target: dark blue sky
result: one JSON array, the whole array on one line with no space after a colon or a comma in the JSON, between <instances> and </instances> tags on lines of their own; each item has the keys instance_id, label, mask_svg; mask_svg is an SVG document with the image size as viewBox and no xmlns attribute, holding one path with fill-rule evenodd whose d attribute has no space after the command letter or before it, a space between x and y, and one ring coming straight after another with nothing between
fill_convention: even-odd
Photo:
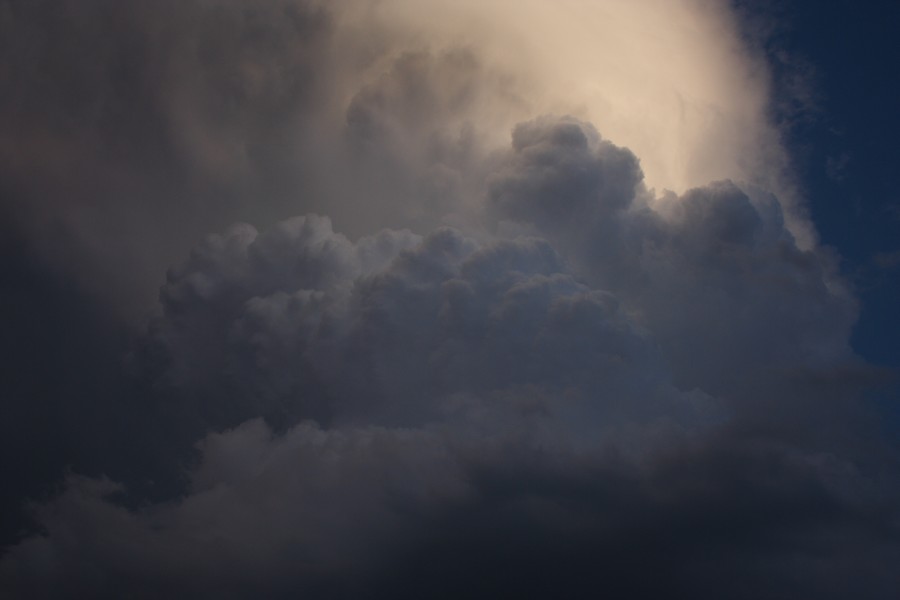
<instances>
[{"instance_id":1,"label":"dark blue sky","mask_svg":"<svg viewBox=\"0 0 900 600\"><path fill-rule=\"evenodd\" d=\"M878 1L863 4L840 0L825 2L794 1L776 9L778 30L769 43L768 51L786 58L786 62L772 61L783 88L790 84L791 74L804 76L811 92L811 103L801 115L791 115L790 144L809 197L812 215L824 243L837 249L843 259L843 270L856 287L862 303L860 317L853 339L856 350L873 362L894 367L900 366L900 350L895 333L900 330L898 273L900 269L900 198L896 178L897 139L900 132L900 80L900 55L896 34L900 16L900 2Z\"/></svg>"}]
</instances>

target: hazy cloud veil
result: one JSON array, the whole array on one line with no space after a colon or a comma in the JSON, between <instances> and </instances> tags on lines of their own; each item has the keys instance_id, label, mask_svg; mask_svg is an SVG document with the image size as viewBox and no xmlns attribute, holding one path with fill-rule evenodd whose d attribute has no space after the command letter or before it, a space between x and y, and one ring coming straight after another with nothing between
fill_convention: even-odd
<instances>
[{"instance_id":1,"label":"hazy cloud veil","mask_svg":"<svg viewBox=\"0 0 900 600\"><path fill-rule=\"evenodd\" d=\"M136 3L8 0L0 3L0 88L0 162L5 268L16 291L4 296L13 339L2 346L12 374L5 384L4 466L15 492L3 506L27 507L32 519L7 527L0 585L11 597L186 597L441 598L482 597L889 598L900 587L896 455L865 402L866 386L879 376L848 345L858 307L832 253L817 246L769 113L765 63L745 48L727 4L702 0L624 2L207 1ZM37 469L16 467L29 452Z\"/></svg>"}]
</instances>

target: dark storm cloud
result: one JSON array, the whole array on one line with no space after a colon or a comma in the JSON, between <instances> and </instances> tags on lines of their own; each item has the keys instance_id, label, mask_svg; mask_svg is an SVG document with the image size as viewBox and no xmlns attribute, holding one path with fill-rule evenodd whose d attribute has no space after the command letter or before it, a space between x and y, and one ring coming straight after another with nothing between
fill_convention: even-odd
<instances>
[{"instance_id":1,"label":"dark storm cloud","mask_svg":"<svg viewBox=\"0 0 900 600\"><path fill-rule=\"evenodd\" d=\"M593 128L568 119L559 121L544 119L519 126L513 135L513 150L505 166L492 179L490 203L494 216L528 224L563 249L579 275L599 286L614 289L666 349L676 379L681 385L734 394L759 371L795 363L822 368L849 355L848 334L857 314L854 300L838 277L833 258L821 250L800 250L787 229L777 199L751 187L747 193L730 182L720 182L686 192L682 197L652 198L644 188L636 157L602 139Z\"/></svg>"},{"instance_id":2,"label":"dark storm cloud","mask_svg":"<svg viewBox=\"0 0 900 600\"><path fill-rule=\"evenodd\" d=\"M4 428L1 470L10 478L5 482L3 540L9 541L22 525L15 505L45 492L67 464L89 473L138 471L133 453L122 449L122 441L140 437L158 411L121 373L123 348L145 313L153 308L156 290L166 269L211 229L219 229L250 212L262 216L280 213L287 179L305 177L283 160L285 148L323 83L313 71L330 37L331 19L325 9L295 2L248 5L196 2L121 3L102 0L21 2L13 0L0 3L0 162L0 208L4 322L2 395Z\"/></svg>"},{"instance_id":3,"label":"dark storm cloud","mask_svg":"<svg viewBox=\"0 0 900 600\"><path fill-rule=\"evenodd\" d=\"M115 499L123 488L107 479L70 476L61 495L35 508L42 531L10 549L1 564L5 586L23 596L165 596L189 593L198 597L309 594L328 597L469 596L576 594L772 598L790 596L887 598L898 583L891 566L900 552L891 457L858 407L863 371L845 342L856 307L834 276L828 255L797 248L772 197L724 182L659 199L647 195L635 156L605 141L587 123L546 117L518 127L510 151L496 159L485 210L496 233L442 228L424 236L389 229L354 242L333 230L329 219L312 215L288 220L262 232L244 224L205 239L182 265L172 269L160 295L163 310L130 360L137 376L171 404L185 439L201 438L183 496L127 509Z\"/></svg>"},{"instance_id":4,"label":"dark storm cloud","mask_svg":"<svg viewBox=\"0 0 900 600\"><path fill-rule=\"evenodd\" d=\"M855 356L847 342L858 310L828 251L796 243L778 198L750 186L722 180L678 194L648 190L638 157L575 117L540 117L506 130L512 116L533 112L535 85L470 38L461 43L435 24L436 42L405 35L367 4L176 2L136 4L96 0L0 3L0 144L4 293L3 459L4 512L28 504L34 527L13 518L0 566L0 588L13 597L452 597L543 596L889 598L899 584L893 568L900 556L895 448L881 436L864 402L864 390L879 375ZM145 326L132 317L147 311L159 285L158 305Z\"/></svg>"},{"instance_id":5,"label":"dark storm cloud","mask_svg":"<svg viewBox=\"0 0 900 600\"><path fill-rule=\"evenodd\" d=\"M522 434L465 439L441 430L358 428L324 431L303 424L276 438L259 420L203 441L204 460L193 476L193 491L184 501L129 513L102 498L116 487L99 481L69 480L66 493L39 513L48 537L34 537L14 549L3 562L5 585L32 598L46 590L61 596L117 596L136 590L146 598L188 593L201 597L289 596L304 592L327 597L492 596L502 592L538 598L554 592L575 595L602 592L650 598L664 591L677 597L721 597L774 598L793 594L836 599L854 593L873 598L889 598L897 583L892 567L898 553L893 507L853 465L829 455L811 454L786 445L724 438L672 440L637 460L624 459L615 452L587 452L535 444Z\"/></svg>"},{"instance_id":6,"label":"dark storm cloud","mask_svg":"<svg viewBox=\"0 0 900 600\"><path fill-rule=\"evenodd\" d=\"M180 260L197 240L238 220L268 225L300 212L326 209L356 235L371 232L373 223L435 222L463 187L462 171L477 160L478 151L446 123L454 118L460 127L471 96L498 95L472 49L430 50L421 44L401 49L377 25L336 35L332 7L315 2L238 3L197 1L138 4L100 0L22 2L11 0L0 3L0 192L3 245L6 375L2 384L5 421L12 431L5 439L2 467L11 476L3 538L10 541L23 524L12 507L49 489L67 464L87 474L106 472L133 483L147 478L145 462L177 463L211 425L257 415L218 407L203 415L203 402L188 414L160 388L150 358L124 362L138 377L124 377L122 362L130 339L156 309L157 290L168 266ZM253 248L256 253L291 251L278 246L277 228ZM375 268L383 240L373 238L362 269ZM377 125L377 136L360 134L360 113ZM425 213L413 206L420 192L435 200ZM153 430L184 417L158 441ZM433 153L419 156L419 145L435 138ZM122 449L121 440L142 440L131 445L142 458ZM246 269L267 264L265 256L255 256ZM166 310L177 312L176 297L166 300Z\"/></svg>"},{"instance_id":7,"label":"dark storm cloud","mask_svg":"<svg viewBox=\"0 0 900 600\"><path fill-rule=\"evenodd\" d=\"M603 377L611 388L620 371L627 371L626 379L654 381L651 371L662 368L648 344L620 312L613 295L586 287L565 271L561 259L544 240L527 238L483 244L446 228L422 239L410 233L386 231L353 244L331 230L329 219L311 216L290 220L259 236L250 227L237 227L224 236L210 237L181 269L173 270L162 294L164 313L144 351L147 357L161 357L159 377L177 392L213 403L203 414L214 414L232 402L243 404L217 426L235 424L269 406L277 418L279 410L301 411L291 418L355 420L361 412L372 422L414 422L436 418L434 403L451 394L478 393L528 385L583 387ZM304 412L304 403L337 411L328 415ZM154 364L142 355L137 362Z\"/></svg>"}]
</instances>

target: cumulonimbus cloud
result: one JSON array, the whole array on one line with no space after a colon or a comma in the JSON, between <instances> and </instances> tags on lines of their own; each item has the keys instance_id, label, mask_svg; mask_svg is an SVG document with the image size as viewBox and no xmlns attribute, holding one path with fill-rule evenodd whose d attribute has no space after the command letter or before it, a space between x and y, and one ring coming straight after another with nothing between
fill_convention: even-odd
<instances>
[{"instance_id":1,"label":"cumulonimbus cloud","mask_svg":"<svg viewBox=\"0 0 900 600\"><path fill-rule=\"evenodd\" d=\"M10 179L28 200L8 210L40 248L46 208L79 251L56 261L96 289L167 234L172 236L157 264L214 229L166 274L156 312L131 346L117 394L96 405L107 406L124 433L95 432L111 454L159 456L182 487L162 498L133 497L129 485L159 474L136 459L115 478L69 474L57 495L33 506L39 530L8 549L0 563L2 586L21 597L295 597L471 597L575 595L722 597L888 597L897 584L897 481L890 475L891 453L869 422L862 391L870 372L848 344L858 308L830 253L818 247L792 193L777 132L768 121L766 68L743 47L728 7L718 2L356 2L175 3L138 7L109 2L8 4L4 22L41 32L56 9L71 19L61 30L87 43L93 31L114 32L67 81L58 62L74 42L62 35L43 41L48 86L68 100L33 106L26 86L0 145ZM136 275L128 294L141 296L158 264ZM29 37L18 35L5 42L26 58ZM69 205L58 200L65 184L74 191ZM34 182L29 168L55 176ZM1 73L22 82L24 69ZM108 289L103 302L125 302Z\"/></svg>"}]
</instances>

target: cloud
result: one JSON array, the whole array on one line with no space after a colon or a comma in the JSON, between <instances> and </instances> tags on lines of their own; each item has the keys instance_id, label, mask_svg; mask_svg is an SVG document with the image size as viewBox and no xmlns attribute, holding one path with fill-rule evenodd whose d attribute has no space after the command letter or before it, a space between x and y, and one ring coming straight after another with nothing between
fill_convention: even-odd
<instances>
[{"instance_id":1,"label":"cloud","mask_svg":"<svg viewBox=\"0 0 900 600\"><path fill-rule=\"evenodd\" d=\"M379 227L415 226L426 232L470 201L493 151L503 149L513 125L546 113L579 115L640 155L651 186L681 191L714 179L747 180L779 193L785 187L770 177L784 161L777 135L766 118L765 66L742 50L732 15L717 2L574 3L559 6L538 2L440 2L427 8L408 1L328 3L294 0L248 6L196 1L135 6L101 0L21 2L4 2L2 86L13 91L2 104L3 217L25 232L41 259L68 273L81 286L133 321L153 309L154 288L166 270L199 238L239 220L267 225L307 211L328 214L353 238ZM805 226L788 210L792 229Z\"/></svg>"},{"instance_id":2,"label":"cloud","mask_svg":"<svg viewBox=\"0 0 900 600\"><path fill-rule=\"evenodd\" d=\"M545 240L528 237L484 243L451 229L441 229L423 238L407 232L384 231L353 243L332 231L328 218L310 216L293 219L259 235L246 225L233 228L227 235L210 237L181 268L172 271L161 295L164 313L137 362L160 367L159 378L182 394L211 401L207 415L232 401L246 404L225 426L255 415L268 403L297 410L296 398L377 419L380 412L429 414L435 400L450 394L503 390L510 385L583 386L585 381L626 371L630 380L645 380L657 359L640 332L620 311L614 295L587 287L565 271L562 259ZM300 413L291 417L323 419L324 415ZM327 397L314 398L316 389ZM393 417L410 420L410 414Z\"/></svg>"},{"instance_id":3,"label":"cloud","mask_svg":"<svg viewBox=\"0 0 900 600\"><path fill-rule=\"evenodd\" d=\"M476 597L491 597L501 590L538 598L553 590L575 594L597 589L649 598L661 592L711 598L723 593L765 598L794 593L838 598L852 591L873 598L887 598L897 584L891 567L897 555L889 505L870 492L872 483L850 463L826 454L811 454L777 444L723 439L675 440L632 462L614 453L539 445L523 435L461 439L440 431L356 427L326 431L304 424L276 437L258 420L202 441L203 460L193 474L191 495L174 503L128 512L103 498L116 488L107 482L70 479L65 494L41 511L47 537L34 537L15 548L4 560L5 589L40 596L120 595L136 590L147 598L189 593L199 597L314 594L329 597L386 597L424 593L446 598L464 592Z\"/></svg>"},{"instance_id":4,"label":"cloud","mask_svg":"<svg viewBox=\"0 0 900 600\"><path fill-rule=\"evenodd\" d=\"M246 224L206 238L170 276L160 295L163 310L131 358L139 380L151 382L171 406L183 439L199 439L181 496L135 506L121 503L122 486L105 479L70 476L61 495L35 508L42 531L8 550L0 568L7 588L25 594L116 596L138 589L147 597L281 595L380 597L415 594L494 596L502 589L526 596L604 589L646 597L667 591L693 596L802 594L840 598L860 564L867 570L866 597L884 598L897 583L890 566L897 556L896 481L885 470L891 459L870 437L855 378L827 378L858 363L846 342L856 306L837 281L828 254L798 248L773 197L724 182L656 198L647 191L635 155L602 139L592 126L571 118L545 117L517 126L485 194L485 226L468 232L442 227L424 236L390 229L353 241L334 231L329 218L312 215L290 219L261 232Z\"/></svg>"},{"instance_id":5,"label":"cloud","mask_svg":"<svg viewBox=\"0 0 900 600\"><path fill-rule=\"evenodd\" d=\"M27 496L34 526L3 529L11 543L0 560L0 585L15 597L469 597L577 595L720 597L888 597L897 587L896 447L881 434L864 394L879 374L854 354L849 342L858 307L830 252L819 247L795 191L777 131L770 122L767 68L743 46L732 12L721 2L422 2L125 3L9 0L0 9L1 86L15 91L0 101L0 194L4 228L3 268L13 275L3 306L13 334L3 347L15 375L1 384L14 418L5 420L3 462L16 506Z\"/></svg>"},{"instance_id":6,"label":"cloud","mask_svg":"<svg viewBox=\"0 0 900 600\"><path fill-rule=\"evenodd\" d=\"M637 159L629 152L601 139L593 127L568 119L554 120L542 119L519 126L513 135L513 150L504 167L491 183L490 203L496 217L528 224L563 249L578 274L593 284L614 290L653 332L666 348L676 379L689 386L699 385L717 392L743 385L750 370L793 362L821 367L848 355L847 339L856 315L855 301L840 280L834 262L824 251L799 249L776 199L750 186L746 192L727 180L675 195L653 198L644 187Z\"/></svg>"}]
</instances>

